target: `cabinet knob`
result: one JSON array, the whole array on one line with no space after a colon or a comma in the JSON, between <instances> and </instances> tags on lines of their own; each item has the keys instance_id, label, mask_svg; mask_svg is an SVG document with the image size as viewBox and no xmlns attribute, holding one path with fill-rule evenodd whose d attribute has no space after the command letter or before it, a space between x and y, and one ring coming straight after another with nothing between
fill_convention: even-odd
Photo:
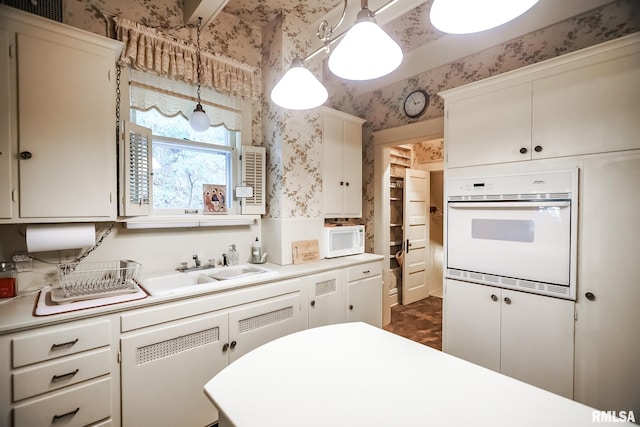
<instances>
[{"instance_id":1,"label":"cabinet knob","mask_svg":"<svg viewBox=\"0 0 640 427\"><path fill-rule=\"evenodd\" d=\"M353 310L354 306L353 305L349 305L349 310Z\"/></svg>"},{"instance_id":2,"label":"cabinet knob","mask_svg":"<svg viewBox=\"0 0 640 427\"><path fill-rule=\"evenodd\" d=\"M528 148L523 147L521 148L520 148L519 152L522 154L526 154L528 150L526 149Z\"/></svg>"},{"instance_id":3,"label":"cabinet knob","mask_svg":"<svg viewBox=\"0 0 640 427\"><path fill-rule=\"evenodd\" d=\"M312 300L310 303L311 306L314 307L316 303L315 300Z\"/></svg>"},{"instance_id":4,"label":"cabinet knob","mask_svg":"<svg viewBox=\"0 0 640 427\"><path fill-rule=\"evenodd\" d=\"M596 299L595 295L591 292L587 292L586 294L585 292L585 297L590 301L594 301Z\"/></svg>"},{"instance_id":5,"label":"cabinet knob","mask_svg":"<svg viewBox=\"0 0 640 427\"><path fill-rule=\"evenodd\" d=\"M21 158L26 160L32 158L32 153L28 151L24 151L20 153L20 156Z\"/></svg>"},{"instance_id":6,"label":"cabinet knob","mask_svg":"<svg viewBox=\"0 0 640 427\"><path fill-rule=\"evenodd\" d=\"M340 181L340 185L343 186L344 185L344 181Z\"/></svg>"},{"instance_id":7,"label":"cabinet knob","mask_svg":"<svg viewBox=\"0 0 640 427\"><path fill-rule=\"evenodd\" d=\"M225 343L222 348L222 351L225 352L228 350L229 346L229 344L227 343Z\"/></svg>"},{"instance_id":8,"label":"cabinet knob","mask_svg":"<svg viewBox=\"0 0 640 427\"><path fill-rule=\"evenodd\" d=\"M506 304L511 304L512 300L508 297L506 297L505 296L504 301Z\"/></svg>"},{"instance_id":9,"label":"cabinet knob","mask_svg":"<svg viewBox=\"0 0 640 427\"><path fill-rule=\"evenodd\" d=\"M346 182L345 185L346 186L348 187L350 185L349 182Z\"/></svg>"},{"instance_id":10,"label":"cabinet knob","mask_svg":"<svg viewBox=\"0 0 640 427\"><path fill-rule=\"evenodd\" d=\"M534 147L535 152L541 152L543 149L543 147L539 145L538 145Z\"/></svg>"},{"instance_id":11,"label":"cabinet knob","mask_svg":"<svg viewBox=\"0 0 640 427\"><path fill-rule=\"evenodd\" d=\"M236 347L237 343L235 340L230 343L230 348L233 349Z\"/></svg>"},{"instance_id":12,"label":"cabinet knob","mask_svg":"<svg viewBox=\"0 0 640 427\"><path fill-rule=\"evenodd\" d=\"M493 301L497 301L498 299L498 297L494 294L491 295L491 300Z\"/></svg>"}]
</instances>

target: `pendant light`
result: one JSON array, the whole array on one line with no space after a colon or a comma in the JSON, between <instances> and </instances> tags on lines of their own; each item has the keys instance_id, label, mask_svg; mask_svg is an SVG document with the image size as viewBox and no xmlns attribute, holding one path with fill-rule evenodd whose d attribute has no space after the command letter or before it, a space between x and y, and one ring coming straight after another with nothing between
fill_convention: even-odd
<instances>
[{"instance_id":1,"label":"pendant light","mask_svg":"<svg viewBox=\"0 0 640 427\"><path fill-rule=\"evenodd\" d=\"M271 93L271 99L277 105L284 108L296 110L303 110L317 107L323 104L328 98L328 91L322 84L309 70L305 68L301 58L297 57L292 62L291 67L274 87Z\"/></svg>"},{"instance_id":2,"label":"pendant light","mask_svg":"<svg viewBox=\"0 0 640 427\"><path fill-rule=\"evenodd\" d=\"M203 132L210 128L210 120L203 108L201 104L201 70L202 66L201 61L200 33L202 21L200 16L199 19L197 29L197 47L196 51L197 69L197 104L189 120L190 125L193 130L197 132Z\"/></svg>"},{"instance_id":3,"label":"pendant light","mask_svg":"<svg viewBox=\"0 0 640 427\"><path fill-rule=\"evenodd\" d=\"M357 16L356 22L332 51L328 61L329 68L336 76L350 80L368 80L378 78L388 74L395 70L402 62L403 54L399 45L377 25L373 13L368 8L368 0L361 0L361 9Z\"/></svg>"},{"instance_id":4,"label":"pendant light","mask_svg":"<svg viewBox=\"0 0 640 427\"><path fill-rule=\"evenodd\" d=\"M435 0L431 6L430 17L431 23L439 30L446 33L459 34L465 34L483 31L496 27L514 19L524 13L536 4L539 0Z\"/></svg>"}]
</instances>

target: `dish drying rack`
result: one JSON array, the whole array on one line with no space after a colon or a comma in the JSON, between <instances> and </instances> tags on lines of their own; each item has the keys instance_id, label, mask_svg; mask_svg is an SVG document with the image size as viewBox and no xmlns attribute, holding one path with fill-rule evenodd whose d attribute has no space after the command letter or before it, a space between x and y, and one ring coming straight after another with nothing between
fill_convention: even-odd
<instances>
[{"instance_id":1,"label":"dish drying rack","mask_svg":"<svg viewBox=\"0 0 640 427\"><path fill-rule=\"evenodd\" d=\"M118 260L114 261L87 263L67 263L58 265L58 271L59 287L51 289L51 300L57 303L61 303L114 296L129 293L139 292L138 279L141 269L141 264L130 260Z\"/></svg>"}]
</instances>

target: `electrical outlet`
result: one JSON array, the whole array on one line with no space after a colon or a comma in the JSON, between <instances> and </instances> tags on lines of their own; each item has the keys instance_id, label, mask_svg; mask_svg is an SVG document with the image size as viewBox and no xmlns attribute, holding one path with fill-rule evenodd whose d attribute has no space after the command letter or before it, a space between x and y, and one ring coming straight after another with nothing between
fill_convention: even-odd
<instances>
[{"instance_id":1,"label":"electrical outlet","mask_svg":"<svg viewBox=\"0 0 640 427\"><path fill-rule=\"evenodd\" d=\"M32 271L33 267L32 262L32 258L28 254L22 253L17 253L12 257L17 272L25 272Z\"/></svg>"}]
</instances>

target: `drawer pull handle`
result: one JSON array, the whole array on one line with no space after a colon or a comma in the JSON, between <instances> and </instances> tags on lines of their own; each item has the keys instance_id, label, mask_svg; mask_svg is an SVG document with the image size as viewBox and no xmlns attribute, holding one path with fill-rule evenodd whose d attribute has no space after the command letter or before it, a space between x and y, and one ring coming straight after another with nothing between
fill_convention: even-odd
<instances>
[{"instance_id":1,"label":"drawer pull handle","mask_svg":"<svg viewBox=\"0 0 640 427\"><path fill-rule=\"evenodd\" d=\"M65 418L71 417L75 415L79 412L80 408L78 406L76 409L67 413L60 415L54 415L52 420L52 424L53 423L57 422Z\"/></svg>"},{"instance_id":2,"label":"drawer pull handle","mask_svg":"<svg viewBox=\"0 0 640 427\"><path fill-rule=\"evenodd\" d=\"M79 369L74 370L76 371L69 372L65 374L59 375L53 375L51 382L55 382L63 379L72 377L76 375L79 371Z\"/></svg>"},{"instance_id":3,"label":"drawer pull handle","mask_svg":"<svg viewBox=\"0 0 640 427\"><path fill-rule=\"evenodd\" d=\"M371 273L371 270L366 270L361 273L363 274L367 274Z\"/></svg>"},{"instance_id":4,"label":"drawer pull handle","mask_svg":"<svg viewBox=\"0 0 640 427\"><path fill-rule=\"evenodd\" d=\"M75 340L63 343L57 344L53 344L51 347L51 351L56 350L67 347L70 347L74 345L78 342L79 339L77 337Z\"/></svg>"}]
</instances>

